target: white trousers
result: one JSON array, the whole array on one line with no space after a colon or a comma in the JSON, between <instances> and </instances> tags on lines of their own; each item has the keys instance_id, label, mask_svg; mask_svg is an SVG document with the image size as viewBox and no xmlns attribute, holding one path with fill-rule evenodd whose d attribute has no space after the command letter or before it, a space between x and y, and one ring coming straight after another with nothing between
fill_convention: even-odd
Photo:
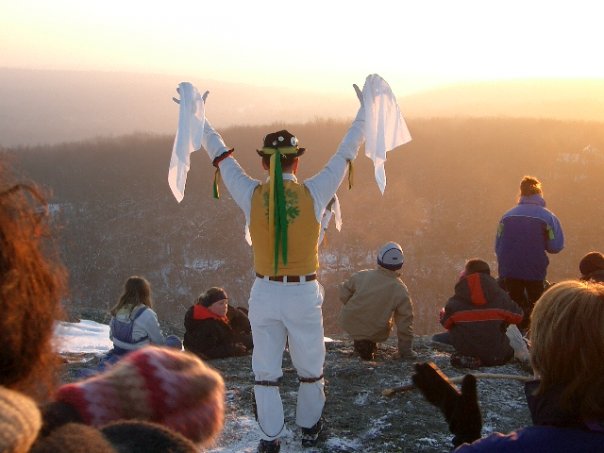
<instances>
[{"instance_id":1,"label":"white trousers","mask_svg":"<svg viewBox=\"0 0 604 453\"><path fill-rule=\"evenodd\" d=\"M252 358L252 366L256 381L277 382L282 376L282 363L283 353L287 342L292 362L300 378L315 379L323 375L323 368L325 357L324 335L322 314L323 288L316 280L303 283L286 283L269 281L256 278L251 290L249 305L249 319L251 324L254 346ZM255 385L254 389L259 423L264 439L270 440L281 436L284 427L284 413L278 386L264 385ZM325 401L324 380L320 379L313 382L301 382L299 387L296 411L296 424L305 428L311 428L321 417Z\"/></svg>"}]
</instances>

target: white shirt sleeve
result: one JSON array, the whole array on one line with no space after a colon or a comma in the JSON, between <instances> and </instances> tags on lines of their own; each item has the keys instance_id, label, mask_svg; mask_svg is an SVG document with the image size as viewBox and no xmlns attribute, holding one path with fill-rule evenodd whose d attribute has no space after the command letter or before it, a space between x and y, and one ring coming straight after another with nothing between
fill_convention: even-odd
<instances>
[{"instance_id":1,"label":"white shirt sleeve","mask_svg":"<svg viewBox=\"0 0 604 453\"><path fill-rule=\"evenodd\" d=\"M336 152L322 170L314 176L306 180L304 184L309 190L314 201L315 217L320 224L327 205L335 194L345 175L348 165L348 161L354 160L360 147L364 140L364 121L358 114L341 142Z\"/></svg>"},{"instance_id":2,"label":"white shirt sleeve","mask_svg":"<svg viewBox=\"0 0 604 453\"><path fill-rule=\"evenodd\" d=\"M249 225L251 206L251 201L254 190L261 182L250 177L239 164L235 158L230 156L218 164L220 169L221 177L227 189L238 206L241 208L245 215L246 225Z\"/></svg>"}]
</instances>

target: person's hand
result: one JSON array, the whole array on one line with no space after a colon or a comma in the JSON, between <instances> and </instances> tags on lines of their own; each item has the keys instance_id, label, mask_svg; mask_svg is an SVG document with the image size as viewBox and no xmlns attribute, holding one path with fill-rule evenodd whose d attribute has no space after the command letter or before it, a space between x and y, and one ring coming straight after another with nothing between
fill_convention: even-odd
<instances>
[{"instance_id":1,"label":"person's hand","mask_svg":"<svg viewBox=\"0 0 604 453\"><path fill-rule=\"evenodd\" d=\"M359 109L355 118L355 121L363 121L365 117L365 112L363 94L362 90L361 90L357 84L353 84L353 87L355 91L356 95L359 100L360 104Z\"/></svg>"},{"instance_id":2,"label":"person's hand","mask_svg":"<svg viewBox=\"0 0 604 453\"><path fill-rule=\"evenodd\" d=\"M358 86L357 84L353 84L353 88L354 88L358 99L359 99L361 105L362 107L364 102L363 100L363 96L362 91Z\"/></svg>"},{"instance_id":3,"label":"person's hand","mask_svg":"<svg viewBox=\"0 0 604 453\"><path fill-rule=\"evenodd\" d=\"M482 418L477 398L476 385L476 378L470 374L465 376L461 385L461 394L433 362L415 364L415 373L412 377L413 384L420 390L427 401L441 410L447 420L450 432L454 434L453 445L457 446L465 442L470 443L479 438L482 426Z\"/></svg>"},{"instance_id":4,"label":"person's hand","mask_svg":"<svg viewBox=\"0 0 604 453\"><path fill-rule=\"evenodd\" d=\"M209 90L207 90L202 96L202 100L204 103L204 105L209 94ZM180 99L173 97L172 99L175 103L180 104ZM179 88L175 88L178 93L180 96L180 90Z\"/></svg>"}]
</instances>

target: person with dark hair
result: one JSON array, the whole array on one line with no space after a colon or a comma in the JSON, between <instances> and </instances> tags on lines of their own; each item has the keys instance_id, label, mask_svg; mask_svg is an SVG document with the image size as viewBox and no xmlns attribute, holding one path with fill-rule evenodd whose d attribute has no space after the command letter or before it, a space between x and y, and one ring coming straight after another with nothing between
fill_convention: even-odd
<instances>
[{"instance_id":1,"label":"person with dark hair","mask_svg":"<svg viewBox=\"0 0 604 453\"><path fill-rule=\"evenodd\" d=\"M522 180L520 186L520 196L518 205L506 212L502 217L499 223L496 236L495 246L498 262L498 270L500 279L512 298L524 310L524 318L519 327L524 331L528 330L530 317L533 306L545 289L546 274L549 261L547 253L556 254L564 248L564 237L562 228L558 219L546 206L540 181L532 176L525 176Z\"/></svg>"},{"instance_id":2,"label":"person with dark hair","mask_svg":"<svg viewBox=\"0 0 604 453\"><path fill-rule=\"evenodd\" d=\"M108 372L83 382L56 387L59 361L52 342L55 322L62 318L61 299L66 293L66 272L58 257L49 225L47 205L40 191L32 185L14 184L0 167L0 308L4 314L0 319L2 346L0 350L0 451L24 453L77 453L92 452L105 453L164 452L193 453L213 441L222 429L224 413L224 384L221 376L192 354L160 348L144 348L128 356Z\"/></svg>"},{"instance_id":3,"label":"person with dark hair","mask_svg":"<svg viewBox=\"0 0 604 453\"><path fill-rule=\"evenodd\" d=\"M113 362L112 356L118 358L129 352L151 344L163 346L164 345L179 349L183 347L178 337L171 335L167 338L162 334L157 315L152 308L151 286L145 278L137 276L131 276L125 282L123 292L118 302L110 311L112 317L110 321L110 337L114 346L110 354L109 362Z\"/></svg>"},{"instance_id":4,"label":"person with dark hair","mask_svg":"<svg viewBox=\"0 0 604 453\"><path fill-rule=\"evenodd\" d=\"M322 314L323 288L317 280L318 248L322 219L327 206L334 196L364 139L364 110L362 106L335 153L323 169L314 176L300 183L296 176L300 157L305 151L294 134L284 129L267 134L257 152L261 158L262 168L268 172L269 177L264 183L246 174L220 136L207 119L203 121L200 141L233 199L243 211L246 225L253 251L255 278L249 298L249 319L251 324L254 344L252 366L255 378L254 389L258 423L262 433L258 452L279 452L280 438L285 430L284 412L279 390L282 374L282 356L287 345L300 381L295 419L302 432L302 444L309 447L316 444L323 425L322 413L325 402L323 370L325 355L324 335ZM206 95L200 96L190 85L180 86L180 103L182 115L190 119L191 112L187 107L193 102L205 105ZM363 99L361 91L355 86L359 100Z\"/></svg>"},{"instance_id":5,"label":"person with dark hair","mask_svg":"<svg viewBox=\"0 0 604 453\"><path fill-rule=\"evenodd\" d=\"M604 282L604 256L601 252L593 251L586 254L581 260L579 264L579 268L581 275L581 280L589 280L599 282Z\"/></svg>"},{"instance_id":6,"label":"person with dark hair","mask_svg":"<svg viewBox=\"0 0 604 453\"><path fill-rule=\"evenodd\" d=\"M460 392L433 363L416 364L416 371L412 378L414 384L422 393L428 402L440 409L448 422L456 452L523 452L542 451L550 453L576 453L604 451L604 363L604 285L596 282L565 281L558 283L547 290L537 302L531 315L531 362L538 380L525 383L525 392L533 424L506 435L496 432L480 440L482 419L476 391L476 378L470 374L464 377ZM573 332L573 335L561 335L561 332Z\"/></svg>"},{"instance_id":7,"label":"person with dark hair","mask_svg":"<svg viewBox=\"0 0 604 453\"><path fill-rule=\"evenodd\" d=\"M202 294L194 305L187 310L184 321L185 331L183 344L185 349L205 359L213 359L244 355L253 349L253 344L249 320L243 312L228 304L228 297L224 288L212 287Z\"/></svg>"},{"instance_id":8,"label":"person with dark hair","mask_svg":"<svg viewBox=\"0 0 604 453\"><path fill-rule=\"evenodd\" d=\"M404 261L404 256L401 246L394 242L388 242L378 250L377 263L377 268L360 271L354 274L340 285L340 299L343 304L340 314L342 327L352 338L354 342L354 348L363 360L373 360L377 351L377 343L386 341L390 334L394 323L397 327L399 357L403 359L415 359L417 355L413 348L413 305L407 288L401 277L401 271Z\"/></svg>"},{"instance_id":9,"label":"person with dark hair","mask_svg":"<svg viewBox=\"0 0 604 453\"><path fill-rule=\"evenodd\" d=\"M510 324L519 324L523 318L522 310L499 285L491 275L489 264L480 259L475 258L467 261L464 270L455 286L455 293L447 302L441 313L441 323L448 332L432 337L437 341L452 344L456 351L451 357L452 366L471 368L477 368L481 366L496 366L505 364L514 357L514 350L506 333Z\"/></svg>"}]
</instances>

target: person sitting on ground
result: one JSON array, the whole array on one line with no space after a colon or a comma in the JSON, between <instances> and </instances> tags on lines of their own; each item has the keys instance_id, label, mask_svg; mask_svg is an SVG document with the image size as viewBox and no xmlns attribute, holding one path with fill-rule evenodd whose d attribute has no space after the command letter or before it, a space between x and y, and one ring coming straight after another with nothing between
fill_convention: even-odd
<instances>
[{"instance_id":1,"label":"person sitting on ground","mask_svg":"<svg viewBox=\"0 0 604 453\"><path fill-rule=\"evenodd\" d=\"M24 453L86 453L131 453L143 451L151 453L194 453L214 440L221 431L224 417L224 384L220 375L192 354L160 348L156 351L141 350L138 356L132 355L114 370L114 379L107 379L108 375L100 375L85 383L95 383L93 390L82 398L77 397L76 388L82 388L80 384L56 387L60 361L55 351L53 334L56 321L64 317L60 302L66 293L66 272L58 257L49 226L47 205L39 189L31 185L13 184L0 167L0 309L6 316L0 317L0 330L2 337L0 352L0 451ZM92 419L100 413L102 421Z\"/></svg>"},{"instance_id":2,"label":"person sitting on ground","mask_svg":"<svg viewBox=\"0 0 604 453\"><path fill-rule=\"evenodd\" d=\"M393 327L393 319L397 326L398 348L400 358L411 359L418 357L413 348L413 305L407 288L401 277L401 269L405 260L401 246L394 242L389 242L380 248L377 259L378 268L360 271L354 274L340 285L340 299L344 305L340 313L342 328L353 338L355 351L359 353L363 360L373 360L377 349L376 342L383 342L387 340Z\"/></svg>"},{"instance_id":3,"label":"person sitting on ground","mask_svg":"<svg viewBox=\"0 0 604 453\"><path fill-rule=\"evenodd\" d=\"M581 260L579 264L579 268L581 273L581 280L589 280L599 282L604 282L604 256L601 252L593 251L586 254Z\"/></svg>"},{"instance_id":4,"label":"person sitting on ground","mask_svg":"<svg viewBox=\"0 0 604 453\"><path fill-rule=\"evenodd\" d=\"M456 351L451 357L451 364L458 367L477 368L481 366L498 366L509 362L514 356L514 351L506 334L509 324L516 325L523 321L523 311L500 286L490 274L490 267L485 261L475 258L467 261L463 272L455 287L455 293L447 302L441 313L440 322L448 331L434 336L434 340L452 344Z\"/></svg>"},{"instance_id":5,"label":"person sitting on ground","mask_svg":"<svg viewBox=\"0 0 604 453\"><path fill-rule=\"evenodd\" d=\"M108 360L112 362L129 352L151 344L161 346L165 345L178 349L182 349L182 342L174 335L164 337L159 324L157 315L152 308L151 288L149 283L144 277L132 276L125 281L123 293L120 297L118 303L110 310L112 317L110 323L110 337L114 347L110 352Z\"/></svg>"},{"instance_id":6,"label":"person sitting on ground","mask_svg":"<svg viewBox=\"0 0 604 453\"><path fill-rule=\"evenodd\" d=\"M417 364L413 382L428 401L442 411L454 436L453 442L458 447L454 452L521 452L546 451L550 453L597 452L604 451L604 363L604 285L598 282L580 281L563 281L549 288L536 303L531 316L531 361L538 380L525 383L525 391L533 425L509 434L494 433L480 440L482 420L476 392L476 378L470 374L465 376L459 392L433 363Z\"/></svg>"},{"instance_id":7,"label":"person sitting on ground","mask_svg":"<svg viewBox=\"0 0 604 453\"><path fill-rule=\"evenodd\" d=\"M185 326L184 343L184 349L206 359L213 359L244 355L251 351L253 347L250 324L245 313L232 306L228 305L228 297L226 291L219 287L212 287L202 294L198 299L195 305L191 306L186 313L184 322Z\"/></svg>"}]
</instances>

